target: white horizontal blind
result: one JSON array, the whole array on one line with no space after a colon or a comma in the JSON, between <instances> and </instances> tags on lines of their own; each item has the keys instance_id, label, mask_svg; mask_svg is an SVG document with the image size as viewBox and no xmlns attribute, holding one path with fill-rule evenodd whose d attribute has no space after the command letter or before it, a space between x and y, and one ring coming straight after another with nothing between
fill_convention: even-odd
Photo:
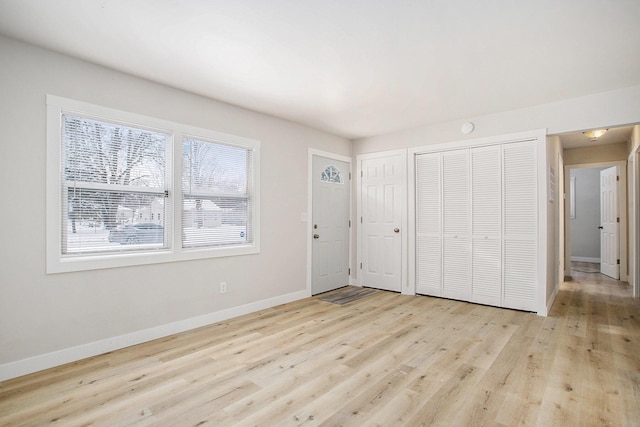
<instances>
[{"instance_id":1,"label":"white horizontal blind","mask_svg":"<svg viewBox=\"0 0 640 427\"><path fill-rule=\"evenodd\" d=\"M253 242L254 234L252 217L254 212L253 193L254 184L253 169L253 149L226 144L187 136L183 141L183 164L182 187L183 191L182 220L182 248L223 247L245 245Z\"/></svg>"},{"instance_id":2,"label":"white horizontal blind","mask_svg":"<svg viewBox=\"0 0 640 427\"><path fill-rule=\"evenodd\" d=\"M61 117L62 131L62 175L61 256L68 256L106 253L154 250L168 248L170 231L164 225L172 223L167 217L171 212L166 208L168 175L166 166L171 136L165 132L127 125L64 112Z\"/></svg>"}]
</instances>

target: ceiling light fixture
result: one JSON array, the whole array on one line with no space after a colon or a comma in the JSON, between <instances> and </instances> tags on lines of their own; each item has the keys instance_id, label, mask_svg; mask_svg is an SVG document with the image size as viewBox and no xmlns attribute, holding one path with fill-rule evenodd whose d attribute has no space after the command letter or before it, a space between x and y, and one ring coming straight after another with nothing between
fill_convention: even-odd
<instances>
[{"instance_id":1,"label":"ceiling light fixture","mask_svg":"<svg viewBox=\"0 0 640 427\"><path fill-rule=\"evenodd\" d=\"M598 138L604 135L608 130L609 129L593 129L595 130L584 131L583 134L591 140L594 141Z\"/></svg>"}]
</instances>

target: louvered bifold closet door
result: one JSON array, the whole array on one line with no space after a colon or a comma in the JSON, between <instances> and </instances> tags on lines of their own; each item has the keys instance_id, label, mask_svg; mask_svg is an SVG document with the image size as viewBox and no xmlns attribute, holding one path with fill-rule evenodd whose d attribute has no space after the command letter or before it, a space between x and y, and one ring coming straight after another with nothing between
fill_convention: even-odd
<instances>
[{"instance_id":1,"label":"louvered bifold closet door","mask_svg":"<svg viewBox=\"0 0 640 427\"><path fill-rule=\"evenodd\" d=\"M436 153L416 155L416 293L434 296L441 296L442 292L442 229L441 166L441 153Z\"/></svg>"},{"instance_id":2,"label":"louvered bifold closet door","mask_svg":"<svg viewBox=\"0 0 640 427\"><path fill-rule=\"evenodd\" d=\"M443 245L442 296L455 299L470 300L471 296L471 262L470 214L469 163L469 149L442 152L442 171L443 183L442 187L443 207Z\"/></svg>"},{"instance_id":3,"label":"louvered bifold closet door","mask_svg":"<svg viewBox=\"0 0 640 427\"><path fill-rule=\"evenodd\" d=\"M511 308L534 311L536 307L537 249L537 210L538 206L537 197L536 146L534 141L503 144L503 189L504 217L503 266L504 270L503 285L503 306Z\"/></svg>"},{"instance_id":4,"label":"louvered bifold closet door","mask_svg":"<svg viewBox=\"0 0 640 427\"><path fill-rule=\"evenodd\" d=\"M471 149L472 223L472 290L471 301L479 303L500 306L501 302L502 276L502 261L501 252L502 238L501 234L502 222L502 193L501 189L502 175L501 146L489 146Z\"/></svg>"}]
</instances>

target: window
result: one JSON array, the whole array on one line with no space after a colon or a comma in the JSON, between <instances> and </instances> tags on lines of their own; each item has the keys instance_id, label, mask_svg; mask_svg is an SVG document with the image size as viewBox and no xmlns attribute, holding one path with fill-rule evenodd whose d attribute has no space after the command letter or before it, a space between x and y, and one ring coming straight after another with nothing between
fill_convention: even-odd
<instances>
[{"instance_id":1,"label":"window","mask_svg":"<svg viewBox=\"0 0 640 427\"><path fill-rule=\"evenodd\" d=\"M323 182L343 184L343 179L341 174L339 170L334 166L330 165L325 168L321 175L321 181Z\"/></svg>"},{"instance_id":2,"label":"window","mask_svg":"<svg viewBox=\"0 0 640 427\"><path fill-rule=\"evenodd\" d=\"M259 141L225 134L61 98L49 95L48 101L47 159L47 272L51 273L245 254L259 252Z\"/></svg>"},{"instance_id":3,"label":"window","mask_svg":"<svg viewBox=\"0 0 640 427\"><path fill-rule=\"evenodd\" d=\"M61 255L65 256L132 251L143 251L169 248L167 232L171 229L160 222L153 224L154 209L165 209L163 200L168 193L166 161L170 138L168 133L84 117L74 113L62 112L62 155L63 161L61 181ZM148 218L148 212L152 212L149 219L154 227L151 234L144 223Z\"/></svg>"},{"instance_id":4,"label":"window","mask_svg":"<svg viewBox=\"0 0 640 427\"><path fill-rule=\"evenodd\" d=\"M252 222L250 217L253 211L252 164L252 150L242 147L233 146L186 136L183 140L183 191L182 220L183 232L182 237L183 247L188 248L207 246L230 246L252 242L253 238Z\"/></svg>"}]
</instances>

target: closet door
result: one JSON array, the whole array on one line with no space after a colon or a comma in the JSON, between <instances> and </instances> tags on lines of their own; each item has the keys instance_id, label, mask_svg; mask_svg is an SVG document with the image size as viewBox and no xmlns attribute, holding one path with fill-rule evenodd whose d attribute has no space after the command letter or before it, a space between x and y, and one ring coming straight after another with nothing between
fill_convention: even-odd
<instances>
[{"instance_id":1,"label":"closet door","mask_svg":"<svg viewBox=\"0 0 640 427\"><path fill-rule=\"evenodd\" d=\"M469 149L442 152L442 202L443 245L442 296L455 299L470 300L471 296L471 270L470 266L471 254L470 223L469 156Z\"/></svg>"},{"instance_id":2,"label":"closet door","mask_svg":"<svg viewBox=\"0 0 640 427\"><path fill-rule=\"evenodd\" d=\"M501 230L502 226L502 171L501 146L496 145L471 149L471 163L472 235L472 279L471 302L500 306L501 302L502 276L502 258L501 254L502 240Z\"/></svg>"},{"instance_id":3,"label":"closet door","mask_svg":"<svg viewBox=\"0 0 640 427\"><path fill-rule=\"evenodd\" d=\"M442 229L441 166L441 153L436 153L416 155L416 293L434 296L442 296Z\"/></svg>"},{"instance_id":4,"label":"closet door","mask_svg":"<svg viewBox=\"0 0 640 427\"><path fill-rule=\"evenodd\" d=\"M538 202L537 197L536 146L533 140L528 142L509 143L503 145L503 199L504 206L503 265L504 270L503 283L503 306L511 308L534 311L536 306L537 260L537 216Z\"/></svg>"}]
</instances>

